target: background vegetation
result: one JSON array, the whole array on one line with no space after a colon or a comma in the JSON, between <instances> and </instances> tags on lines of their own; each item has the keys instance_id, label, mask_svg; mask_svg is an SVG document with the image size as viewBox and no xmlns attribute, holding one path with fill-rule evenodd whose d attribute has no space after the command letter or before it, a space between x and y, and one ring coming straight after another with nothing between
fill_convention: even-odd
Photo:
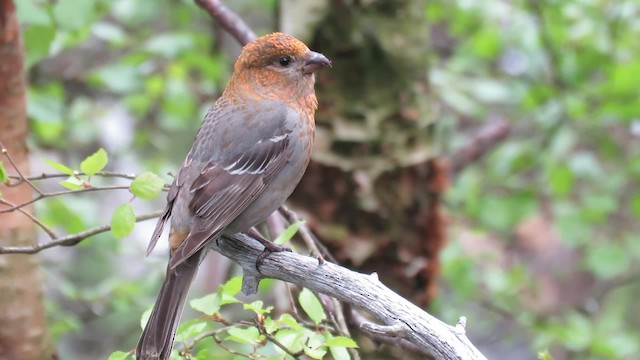
<instances>
[{"instance_id":1,"label":"background vegetation","mask_svg":"<svg viewBox=\"0 0 640 360\"><path fill-rule=\"evenodd\" d=\"M451 175L451 186L442 199L447 215L448 241L440 253L441 277L425 279L440 284L439 295L430 300L429 311L450 324L463 314L469 318L469 338L491 359L531 359L548 350L555 359L629 359L640 351L639 284L640 234L640 37L640 3L633 1L466 1L399 1L336 2L320 9L322 21L299 20L311 29L306 40L314 49L334 56L335 72L319 79L321 108L319 149L307 183L339 174L371 181L383 192L408 186L383 175L436 157L448 163L457 150L473 141L484 124L504 120L511 132L504 140L488 145L493 150ZM38 1L17 0L29 78L28 105L33 173L52 172L42 157L75 167L102 146L110 154L108 169L139 174L149 170L162 175L175 170L189 148L202 115L224 87L239 47L191 1L79 0ZM146 260L141 260L152 223L141 223L123 240L107 232L72 248L55 248L42 253L49 325L61 359L103 358L113 351L131 348L138 337L140 315L151 305L166 262L161 252ZM47 199L37 204L37 216L61 231L75 232L110 221L114 209L132 198L128 192ZM370 255L357 259L358 251L380 252L380 245L350 251L370 238L363 228L376 226L366 221L361 225L318 227L322 237L341 240L343 245L329 244L343 263L394 278ZM291 1L243 1L230 3L257 33L266 33L292 21ZM365 190L354 198L350 214L368 213L392 222L393 216L372 205L372 198ZM403 109L394 109L399 89L384 92L384 84L403 75L412 86ZM295 196L295 204L320 221L330 219L307 192ZM362 151L391 160L391 167L374 156L366 171L335 159L361 159ZM362 72L355 81L342 72L336 57L359 62ZM212 265L200 274L223 283L227 274L222 265ZM160 198L154 202L132 201L137 214L162 206ZM394 141L416 143L415 152L393 152ZM348 53L369 43L380 45L376 50L355 58ZM398 286L400 292L411 297L422 285ZM349 19L338 23L335 7L348 9ZM340 207L343 202L339 194L318 193ZM399 9L410 10L420 19L411 23ZM414 163L396 160L417 154L426 154ZM415 122L387 122L398 114ZM394 46L394 34L410 40ZM218 287L208 280L202 295ZM414 228L398 226L392 237ZM341 169L328 175L317 168ZM338 87L339 100L329 94ZM393 248L402 256L403 244ZM349 34L336 40L331 34ZM415 132L415 138L397 134ZM371 169L384 169L373 177Z\"/></svg>"}]
</instances>

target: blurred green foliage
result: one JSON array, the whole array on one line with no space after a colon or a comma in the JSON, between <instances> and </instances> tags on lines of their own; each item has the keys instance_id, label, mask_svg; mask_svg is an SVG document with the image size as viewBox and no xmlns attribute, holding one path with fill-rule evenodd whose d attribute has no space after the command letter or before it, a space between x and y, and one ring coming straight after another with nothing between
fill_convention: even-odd
<instances>
[{"instance_id":1,"label":"blurred green foliage","mask_svg":"<svg viewBox=\"0 0 640 360\"><path fill-rule=\"evenodd\" d=\"M580 299L546 313L531 306L524 294L544 290L532 263L517 256L504 263L496 254L472 258L457 237L459 225L454 226L453 237L442 255L445 289L434 309L451 324L463 313L470 318L469 333L491 332L506 318L519 331L496 333L487 341L502 342L511 338L525 338L532 358L613 359L627 359L640 352L640 319L637 314L640 243L640 37L638 1L566 1L429 0L424 11L440 47L431 52L429 78L433 96L450 114L439 120L441 142L452 150L469 140L460 125L474 125L494 116L511 119L512 135L491 154L459 175L446 197L454 222L483 235L496 236L506 250L519 247L514 235L523 221L543 213L567 250L578 258L553 276L560 278L582 273L592 279L592 288ZM141 173L148 169L160 174L174 170L186 152L203 113L223 87L230 70L230 55L214 37L209 17L187 0L142 1L130 0L17 0L30 80L28 110L33 142L40 148L55 151L61 164L77 164L96 151L97 143L107 148L111 159L133 160L139 167L125 161L106 168ZM158 279L139 275L133 280L117 259L133 251L108 233L73 249L72 260L60 263L47 258L44 265L63 274L55 279L55 297L48 305L54 337L59 340L74 333L82 341L60 348L63 359L84 341L94 345L94 358L135 343L140 312L151 303ZM75 197L50 199L37 208L44 222L73 233L100 224L100 214L111 214L119 204L114 203L108 212L103 203ZM133 190L139 198L152 198L160 183L154 176ZM239 4L269 17L277 2L245 2ZM230 331L229 340L255 338L256 332L249 327ZM122 236L131 232L131 210L128 204L121 214ZM305 300L310 319L322 319L313 300ZM200 320L183 324L196 333L203 331ZM109 114L117 110L125 122L114 125ZM131 140L110 150L113 137ZM103 138L111 126L118 126L110 138ZM202 360L220 355L201 353ZM106 334L117 325L119 334ZM301 338L292 335L281 341Z\"/></svg>"},{"instance_id":2,"label":"blurred green foliage","mask_svg":"<svg viewBox=\"0 0 640 360\"><path fill-rule=\"evenodd\" d=\"M190 1L82 0L41 1L37 0L17 0L18 17L21 24L29 82L28 97L28 116L34 147L48 151L47 155L33 156L36 163L43 158L57 171L71 175L61 186L78 189L89 185L130 185L130 192L95 192L90 196L56 197L37 203L38 215L44 223L62 233L74 233L104 224L111 224L113 232L99 235L63 254L52 252L44 255L48 308L52 332L61 358L104 358L115 349L132 347L139 334L138 320L141 312L153 302L164 264L159 260L148 261L143 265L158 268L152 276L141 272L137 267L147 235L132 235L135 215L154 210L139 201L131 202L133 196L147 200L155 198L170 177L158 177L147 170L162 174L175 170L187 151L204 112L224 86L230 69L229 53L221 50L215 38L210 18ZM109 178L73 176L70 169L93 173L104 169L143 174L131 183ZM52 173L50 166L42 165L42 171ZM162 206L162 199L156 199L156 209ZM101 146L106 148L91 156Z\"/></svg>"},{"instance_id":3,"label":"blurred green foliage","mask_svg":"<svg viewBox=\"0 0 640 360\"><path fill-rule=\"evenodd\" d=\"M502 259L469 257L454 238L443 255L445 279L450 287L438 308L451 316L450 322L462 313L461 305L483 304L483 314L492 309L502 317L517 323L535 351L551 350L549 354L562 359L628 359L640 350L640 324L633 301L640 292L638 284L640 229L638 197L640 146L640 41L640 29L636 20L640 12L640 3L632 1L477 1L429 1L427 15L435 25L445 27L455 43L451 55L435 57L431 74L436 93L443 102L463 117L479 119L495 116L510 118L513 128L511 136L487 157L462 173L447 196L452 216L470 225L477 234L500 237L507 254L523 245L517 241L519 226L536 215L550 220L551 233L559 237L563 249L577 257L576 262L567 257L564 269L551 275L558 279L569 276L568 282L579 283L577 274L583 274L592 281L581 299L568 300L550 313L537 312L523 294L533 290L545 297L557 296L545 290L535 263L525 256L510 257L507 266ZM444 123L452 137L439 140L460 144L468 140L455 130L459 123ZM538 259L542 264L548 258L561 255L550 253Z\"/></svg>"}]
</instances>

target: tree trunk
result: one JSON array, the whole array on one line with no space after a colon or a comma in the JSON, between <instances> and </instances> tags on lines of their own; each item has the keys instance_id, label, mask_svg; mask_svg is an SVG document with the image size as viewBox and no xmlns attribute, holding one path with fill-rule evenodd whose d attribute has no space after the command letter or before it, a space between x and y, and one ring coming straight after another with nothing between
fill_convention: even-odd
<instances>
[{"instance_id":1,"label":"tree trunk","mask_svg":"<svg viewBox=\"0 0 640 360\"><path fill-rule=\"evenodd\" d=\"M317 130L313 161L291 199L293 205L310 210L304 218L340 263L363 272L377 272L382 282L406 298L421 306L429 303L436 295L440 269L439 254L446 240L446 218L441 208L442 196L448 185L448 162L438 158L435 143L435 121L442 117L441 107L431 92L428 75L432 50L432 27L424 14L428 0L381 0L359 1L325 0L281 0L280 5L280 30L304 39L311 49L321 52L334 62L332 69L318 73L317 84L319 107L316 117ZM407 354L366 354L366 359L412 358Z\"/></svg>"},{"instance_id":2,"label":"tree trunk","mask_svg":"<svg viewBox=\"0 0 640 360\"><path fill-rule=\"evenodd\" d=\"M37 257L28 255L0 255L0 360L13 360L52 359L43 303L42 286ZM0 0L0 140L21 172L26 175L29 167L26 139L28 133L26 114L26 87L23 60L22 45L13 0ZM37 241L34 225L25 215L18 212L0 214L0 246L20 246L31 245ZM14 187L0 187L4 199L13 203L22 203L32 198L32 189L25 183ZM8 172L15 173L4 157L3 163ZM25 211L32 212L32 207L25 207ZM7 207L0 204L0 209Z\"/></svg>"},{"instance_id":3,"label":"tree trunk","mask_svg":"<svg viewBox=\"0 0 640 360\"><path fill-rule=\"evenodd\" d=\"M281 3L280 24L282 30L305 39L312 49L322 52L333 61L333 68L318 74L317 83L319 106L316 116L317 128L313 162L292 198L293 203L301 207L312 205L309 223L341 262L365 271L377 271L385 284L419 304L426 304L435 296L439 270L439 252L444 243L446 222L440 206L442 193L447 187L447 163L436 158L434 123L441 115L430 91L428 78L431 46L430 25L425 17L426 0L374 0L370 1L310 0L285 0Z\"/></svg>"}]
</instances>

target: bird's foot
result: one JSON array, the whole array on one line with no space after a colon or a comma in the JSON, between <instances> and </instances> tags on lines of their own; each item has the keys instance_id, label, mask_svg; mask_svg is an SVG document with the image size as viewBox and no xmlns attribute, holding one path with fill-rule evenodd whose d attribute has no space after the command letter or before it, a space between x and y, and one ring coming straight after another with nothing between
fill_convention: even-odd
<instances>
[{"instance_id":1,"label":"bird's foot","mask_svg":"<svg viewBox=\"0 0 640 360\"><path fill-rule=\"evenodd\" d=\"M257 257L256 262L256 270L260 273L260 267L266 258L271 254L275 252L285 252L285 251L289 252L293 251L290 248L276 244L270 241L266 240L264 242L260 241L263 245L265 247L261 254ZM261 240L263 239L258 239Z\"/></svg>"}]
</instances>

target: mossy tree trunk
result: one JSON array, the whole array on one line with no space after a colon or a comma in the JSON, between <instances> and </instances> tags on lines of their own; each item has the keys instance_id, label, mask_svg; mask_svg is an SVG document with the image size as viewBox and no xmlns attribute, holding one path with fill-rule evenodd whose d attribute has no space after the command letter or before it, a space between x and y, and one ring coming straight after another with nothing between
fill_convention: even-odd
<instances>
[{"instance_id":1,"label":"mossy tree trunk","mask_svg":"<svg viewBox=\"0 0 640 360\"><path fill-rule=\"evenodd\" d=\"M384 282L419 304L426 304L435 296L439 269L438 254L445 240L445 219L440 208L441 194L447 187L447 164L436 157L434 133L435 120L441 116L441 107L430 93L429 81L430 45L430 28L426 18L426 0L319 1L315 0L295 1L281 1L280 13L281 29L305 39L312 49L322 52L333 61L333 69L320 72L318 79L319 111L316 118L318 129L313 162L293 198L295 205L308 208L312 226L341 262L352 265L363 271L377 271Z\"/></svg>"}]
</instances>

